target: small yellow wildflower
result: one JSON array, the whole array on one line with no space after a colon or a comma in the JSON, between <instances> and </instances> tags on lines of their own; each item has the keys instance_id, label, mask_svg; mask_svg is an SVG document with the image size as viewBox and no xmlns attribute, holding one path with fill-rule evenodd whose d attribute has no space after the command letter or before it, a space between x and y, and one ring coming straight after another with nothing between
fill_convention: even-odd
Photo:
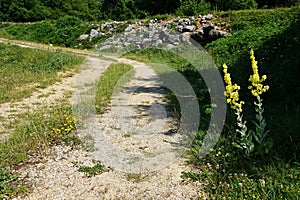
<instances>
[{"instance_id":1,"label":"small yellow wildflower","mask_svg":"<svg viewBox=\"0 0 300 200\"><path fill-rule=\"evenodd\" d=\"M256 97L257 97L268 90L269 88L269 86L267 85L265 86L261 83L264 82L268 76L264 75L260 78L258 71L257 61L256 61L254 56L254 52L251 48L250 53L250 59L251 59L253 75L250 75L249 81L253 84L247 88L251 90L251 94Z\"/></svg>"}]
</instances>

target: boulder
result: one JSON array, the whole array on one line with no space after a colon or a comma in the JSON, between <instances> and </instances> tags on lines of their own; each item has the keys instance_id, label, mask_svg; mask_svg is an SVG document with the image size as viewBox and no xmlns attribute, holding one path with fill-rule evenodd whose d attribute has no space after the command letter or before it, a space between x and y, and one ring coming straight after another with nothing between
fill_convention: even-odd
<instances>
[{"instance_id":1,"label":"boulder","mask_svg":"<svg viewBox=\"0 0 300 200\"><path fill-rule=\"evenodd\" d=\"M194 31L196 27L193 25L188 25L184 27L183 26L182 32L193 32Z\"/></svg>"},{"instance_id":2,"label":"boulder","mask_svg":"<svg viewBox=\"0 0 300 200\"><path fill-rule=\"evenodd\" d=\"M98 37L99 36L99 32L97 30L93 29L91 29L90 35L90 39L91 41L94 37Z\"/></svg>"},{"instance_id":3,"label":"boulder","mask_svg":"<svg viewBox=\"0 0 300 200\"><path fill-rule=\"evenodd\" d=\"M79 36L78 40L84 40L90 37L89 36L88 34L83 34Z\"/></svg>"},{"instance_id":4,"label":"boulder","mask_svg":"<svg viewBox=\"0 0 300 200\"><path fill-rule=\"evenodd\" d=\"M184 26L183 25L179 25L175 27L175 30L179 32L183 32Z\"/></svg>"},{"instance_id":5,"label":"boulder","mask_svg":"<svg viewBox=\"0 0 300 200\"><path fill-rule=\"evenodd\" d=\"M205 17L206 20L212 20L213 16L212 14L207 14Z\"/></svg>"}]
</instances>

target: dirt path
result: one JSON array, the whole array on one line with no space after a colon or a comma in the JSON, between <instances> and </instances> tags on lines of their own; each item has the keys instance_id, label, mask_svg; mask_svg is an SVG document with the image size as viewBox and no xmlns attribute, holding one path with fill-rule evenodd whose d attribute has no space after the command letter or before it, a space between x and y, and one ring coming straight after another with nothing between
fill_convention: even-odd
<instances>
[{"instance_id":1,"label":"dirt path","mask_svg":"<svg viewBox=\"0 0 300 200\"><path fill-rule=\"evenodd\" d=\"M14 119L17 115L28 112L33 112L38 109L44 107L45 105L50 106L56 104L65 99L70 99L74 90L74 86L78 78L78 74L74 74L73 72L67 72L63 75L67 78L62 78L62 80L48 87L43 89L39 89L38 91L32 93L31 97L23 99L22 101L11 103L10 102L6 103L0 104L0 117L5 120L0 120L0 134L0 141L7 137L6 131L4 124L9 122L9 121ZM111 61L103 60L98 59L93 57L87 57L82 66L87 69L92 70L91 67L96 66L101 62L107 67ZM106 70L104 68L102 71Z\"/></svg>"},{"instance_id":2,"label":"dirt path","mask_svg":"<svg viewBox=\"0 0 300 200\"><path fill-rule=\"evenodd\" d=\"M84 125L89 129L78 130L84 141L86 132L91 135L94 147L91 151L81 150L76 150L66 146L56 146L51 149L49 155L42 158L31 157L32 165L27 165L16 171L24 182L31 187L32 191L25 196L15 199L124 199L194 199L201 194L200 184L194 183L183 184L181 177L181 173L189 168L184 165L184 159L180 158L179 149L177 145L184 137L176 133L176 125L170 113L166 109L166 102L164 98L164 92L160 85L160 80L151 68L143 63L125 59L115 58L120 62L131 64L135 70L135 75L129 83L123 86L118 95L113 97L110 111L100 116L96 115ZM61 82L35 93L31 97L20 102L15 103L14 107L18 113L28 111L28 107L34 110L38 105L55 102L59 99L64 98L66 91L80 91L78 84L84 86L83 90L87 91L90 87L89 83L95 82L112 61L107 59L101 59L88 56L81 73L65 79ZM110 170L94 177L87 178L82 172L78 172L78 164L92 167L95 159L104 163ZM0 108L0 116L9 117L11 106L3 103ZM41 94L50 94L46 97L40 98Z\"/></svg>"}]
</instances>

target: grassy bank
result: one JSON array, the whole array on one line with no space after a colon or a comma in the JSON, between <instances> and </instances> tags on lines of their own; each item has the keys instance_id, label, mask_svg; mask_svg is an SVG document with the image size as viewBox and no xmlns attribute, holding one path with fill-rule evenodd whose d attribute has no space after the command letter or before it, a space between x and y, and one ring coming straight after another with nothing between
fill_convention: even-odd
<instances>
[{"instance_id":1,"label":"grassy bank","mask_svg":"<svg viewBox=\"0 0 300 200\"><path fill-rule=\"evenodd\" d=\"M272 136L276 142L270 153L264 157L258 156L248 156L241 150L234 147L232 143L236 141L239 136L235 130L235 120L232 114L228 115L221 137L218 143L204 159L199 159L199 151L201 148L203 140L206 134L205 124L210 119L206 112L209 104L208 93L204 82L198 74L187 61L169 52L159 50L149 49L148 50L133 52L125 57L127 57L148 63L153 65L163 63L175 69L185 76L192 86L197 95L199 102L201 114L201 126L196 138L188 153L189 163L194 166L194 171L186 172L181 176L188 181L197 181L202 183L205 192L204 196L209 199L218 199L222 198L231 199L297 199L299 195L300 187L299 183L300 179L300 159L298 155L300 150L298 142L291 140L287 142L273 133ZM173 109L181 111L174 94L170 93L169 98L173 103ZM288 129L290 124L286 121L281 123L282 128ZM269 101L263 105L269 103L268 108L277 105L276 101ZM269 126L275 126L271 123L279 123L272 121L268 121ZM251 70L251 63L249 58L247 65ZM251 114L247 117L251 118L255 114ZM253 106L250 103L249 109ZM271 133L276 130L271 129Z\"/></svg>"},{"instance_id":2,"label":"grassy bank","mask_svg":"<svg viewBox=\"0 0 300 200\"><path fill-rule=\"evenodd\" d=\"M96 44L103 41L109 37L114 33L116 33L124 31L128 24L119 25L109 34L94 38L90 41L89 39L82 40L78 40L79 36L83 34L90 34L91 29L98 29L100 25L105 22L85 22L80 19L76 17L69 16L65 16L60 18L56 20L49 20L41 21L33 23L4 23L0 24L0 37L11 39L22 40L36 42L46 44L50 44L63 47L70 47L78 49L89 49L94 48Z\"/></svg>"},{"instance_id":3,"label":"grassy bank","mask_svg":"<svg viewBox=\"0 0 300 200\"><path fill-rule=\"evenodd\" d=\"M83 60L83 57L79 57L74 55L63 53L59 50L52 52L42 50L38 50L9 45L0 44L0 103L17 101L27 97L31 96L32 92L40 88L44 88L60 80L64 76L58 72L69 72L73 73L80 68L79 67Z\"/></svg>"}]
</instances>

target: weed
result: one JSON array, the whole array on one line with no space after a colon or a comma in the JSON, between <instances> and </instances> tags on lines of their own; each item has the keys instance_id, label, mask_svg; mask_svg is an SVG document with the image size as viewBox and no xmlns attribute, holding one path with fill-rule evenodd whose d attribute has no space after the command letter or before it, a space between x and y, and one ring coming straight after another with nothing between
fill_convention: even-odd
<instances>
[{"instance_id":1,"label":"weed","mask_svg":"<svg viewBox=\"0 0 300 200\"><path fill-rule=\"evenodd\" d=\"M132 135L129 133L125 133L127 134L123 134L122 137L127 138L131 137Z\"/></svg>"},{"instance_id":2,"label":"weed","mask_svg":"<svg viewBox=\"0 0 300 200\"><path fill-rule=\"evenodd\" d=\"M87 177L94 177L94 176L102 174L105 170L105 166L99 161L96 161L92 167L86 166L79 166L79 167L78 171L80 172L84 172Z\"/></svg>"},{"instance_id":3,"label":"weed","mask_svg":"<svg viewBox=\"0 0 300 200\"><path fill-rule=\"evenodd\" d=\"M136 183L139 183L143 181L147 178L147 176L143 176L143 174L139 173L128 173L125 175L127 180L130 181L132 181Z\"/></svg>"}]
</instances>

